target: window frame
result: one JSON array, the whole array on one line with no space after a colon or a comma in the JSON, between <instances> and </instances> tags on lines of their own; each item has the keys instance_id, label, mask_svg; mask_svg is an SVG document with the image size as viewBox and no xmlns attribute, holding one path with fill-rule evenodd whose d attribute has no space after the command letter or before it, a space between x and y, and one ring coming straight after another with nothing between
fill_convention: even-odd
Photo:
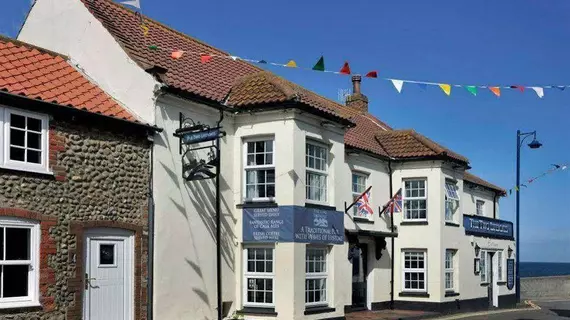
<instances>
[{"instance_id":1,"label":"window frame","mask_svg":"<svg viewBox=\"0 0 570 320\"><path fill-rule=\"evenodd\" d=\"M367 183L369 176L369 174L359 171L351 171L351 187L352 201L356 200L356 198L360 196L367 188ZM353 180L354 176L364 178L363 190L360 192L355 192L353 188ZM358 206L356 203L353 207L352 212L352 216L360 219L364 219L373 220L374 215L373 214L366 217L359 215L358 214Z\"/></svg>"},{"instance_id":2,"label":"window frame","mask_svg":"<svg viewBox=\"0 0 570 320\"><path fill-rule=\"evenodd\" d=\"M307 139L305 143L305 196L305 200L307 203L311 203L324 205L328 205L330 199L329 194L330 189L329 186L329 162L328 164L329 159L330 147L324 143L310 139ZM321 176L323 176L325 180L324 189L324 200L320 200L310 199L309 196L310 192L309 191L310 186L308 176L311 174ZM324 152L325 158L320 160L324 160L325 168L327 170L321 170L309 167L307 159L308 155L307 149L309 145L318 148L324 149L325 153Z\"/></svg>"},{"instance_id":3,"label":"window frame","mask_svg":"<svg viewBox=\"0 0 570 320\"><path fill-rule=\"evenodd\" d=\"M427 268L427 250L415 249L402 249L401 254L402 252L402 270L401 268L402 276L402 291L407 292L413 292L428 293L428 288L427 286L428 282L427 275L428 277ZM406 272L413 273L424 273L424 278L423 280L424 284L424 288L420 289L406 288L405 278ZM406 268L405 265L406 257L406 253L421 253L423 256L424 268Z\"/></svg>"},{"instance_id":4,"label":"window frame","mask_svg":"<svg viewBox=\"0 0 570 320\"><path fill-rule=\"evenodd\" d=\"M243 163L242 167L243 177L242 185L243 191L243 198L242 196L244 202L274 202L277 190L276 164L275 149L275 141L274 137L270 136L260 136L262 137L246 138L243 139ZM274 183L275 197L261 197L247 198L247 171L268 170L274 169ZM247 157L248 155L248 143L263 142L272 141L272 165L248 165Z\"/></svg>"},{"instance_id":5,"label":"window frame","mask_svg":"<svg viewBox=\"0 0 570 320\"><path fill-rule=\"evenodd\" d=\"M476 202L476 216L485 216L485 201L483 200L477 199ZM480 211L479 208L479 204L481 204Z\"/></svg>"},{"instance_id":6,"label":"window frame","mask_svg":"<svg viewBox=\"0 0 570 320\"><path fill-rule=\"evenodd\" d=\"M306 245L305 264L305 307L328 306L329 304L329 291L330 283L328 275L330 270L329 259L330 251L328 247ZM325 279L325 300L317 302L307 302L307 280L317 280L320 279ZM308 272L307 267L307 254L309 250L315 250L324 251L325 263L325 272Z\"/></svg>"},{"instance_id":7,"label":"window frame","mask_svg":"<svg viewBox=\"0 0 570 320\"><path fill-rule=\"evenodd\" d=\"M480 261L479 259L480 267L479 266L480 273L480 282L483 284L488 284L489 282L488 265L489 267L488 258L488 251L486 250L480 250Z\"/></svg>"},{"instance_id":8,"label":"window frame","mask_svg":"<svg viewBox=\"0 0 570 320\"><path fill-rule=\"evenodd\" d=\"M0 260L0 267L10 265L29 265L28 276L28 295L25 297L0 298L0 309L16 308L40 306L39 297L39 288L40 270L39 266L40 254L40 223L35 221L26 219L9 217L0 217L0 228L21 228L30 230L30 260L3 260L6 252L5 230L3 233L3 255ZM3 296L3 281L4 273L2 272L0 285L0 289Z\"/></svg>"},{"instance_id":9,"label":"window frame","mask_svg":"<svg viewBox=\"0 0 570 320\"><path fill-rule=\"evenodd\" d=\"M242 251L243 255L243 289L242 291L243 297L242 305L250 307L275 307L275 294L276 288L275 284L276 280L275 273L275 248L273 245L263 244L250 245L244 246ZM247 277L258 279L272 279L272 288L271 292L272 298L272 303L247 302L249 301L247 299L248 289ZM271 249L272 253L272 272L249 272L247 268L248 260L248 249Z\"/></svg>"},{"instance_id":10,"label":"window frame","mask_svg":"<svg viewBox=\"0 0 570 320\"><path fill-rule=\"evenodd\" d=\"M446 249L445 251L444 262L444 283L445 291L448 292L455 292L456 284L455 276L456 256L457 250L455 249ZM448 288L447 275L450 274L450 280L451 286L449 287ZM450 265L449 267L448 265L448 254L451 254Z\"/></svg>"},{"instance_id":11,"label":"window frame","mask_svg":"<svg viewBox=\"0 0 570 320\"><path fill-rule=\"evenodd\" d=\"M20 109L0 105L0 122L3 127L0 142L0 157L1 161L0 165L4 168L39 173L44 173L51 174L49 167L49 116L46 114L38 113ZM11 134L10 130L11 124L11 114L22 116L28 118L33 118L41 121L41 138L40 145L41 155L39 164L24 162L10 159L10 144ZM25 143L27 146L27 140L25 137Z\"/></svg>"},{"instance_id":12,"label":"window frame","mask_svg":"<svg viewBox=\"0 0 570 320\"><path fill-rule=\"evenodd\" d=\"M496 252L497 254L497 269L498 277L497 282L503 282L505 278L503 274L504 272L503 250L500 250Z\"/></svg>"},{"instance_id":13,"label":"window frame","mask_svg":"<svg viewBox=\"0 0 570 320\"><path fill-rule=\"evenodd\" d=\"M459 188L456 182L446 178L444 186L444 218L445 222L455 222L456 213L459 209L460 203L460 197ZM450 213L450 217L448 217L448 209ZM456 190L451 190L450 188L454 188Z\"/></svg>"},{"instance_id":14,"label":"window frame","mask_svg":"<svg viewBox=\"0 0 570 320\"><path fill-rule=\"evenodd\" d=\"M402 202L403 208L402 221L428 221L428 215L427 217L428 211L428 181L426 177L418 177L416 178L406 178L402 180ZM425 218L406 218L406 211L408 207L407 205L407 201L422 201L422 199L425 203ZM406 197L406 182L410 181L424 181L424 197Z\"/></svg>"}]
</instances>

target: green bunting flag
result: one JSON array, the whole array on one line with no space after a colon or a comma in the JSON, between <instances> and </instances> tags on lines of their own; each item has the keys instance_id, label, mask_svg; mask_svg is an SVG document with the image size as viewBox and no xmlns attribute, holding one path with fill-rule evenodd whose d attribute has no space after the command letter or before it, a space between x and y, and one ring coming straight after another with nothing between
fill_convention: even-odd
<instances>
[{"instance_id":1,"label":"green bunting flag","mask_svg":"<svg viewBox=\"0 0 570 320\"><path fill-rule=\"evenodd\" d=\"M150 45L148 48L148 49L153 50L157 50L160 48L156 45Z\"/></svg>"},{"instance_id":2,"label":"green bunting flag","mask_svg":"<svg viewBox=\"0 0 570 320\"><path fill-rule=\"evenodd\" d=\"M475 96L477 95L477 87L475 86L467 86L466 89Z\"/></svg>"},{"instance_id":3,"label":"green bunting flag","mask_svg":"<svg viewBox=\"0 0 570 320\"><path fill-rule=\"evenodd\" d=\"M324 57L322 55L319 60L317 62L312 69L312 70L319 71L324 71L325 69L324 61Z\"/></svg>"}]
</instances>

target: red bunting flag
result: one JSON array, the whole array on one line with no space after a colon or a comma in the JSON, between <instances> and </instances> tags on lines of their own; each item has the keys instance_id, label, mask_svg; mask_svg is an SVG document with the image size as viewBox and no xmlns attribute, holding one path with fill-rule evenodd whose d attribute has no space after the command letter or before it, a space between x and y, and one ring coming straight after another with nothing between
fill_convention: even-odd
<instances>
[{"instance_id":1,"label":"red bunting flag","mask_svg":"<svg viewBox=\"0 0 570 320\"><path fill-rule=\"evenodd\" d=\"M378 77L377 72L378 71L372 71L368 72L365 76L366 77L372 78L376 78Z\"/></svg>"},{"instance_id":2,"label":"red bunting flag","mask_svg":"<svg viewBox=\"0 0 570 320\"><path fill-rule=\"evenodd\" d=\"M201 63L204 64L210 62L212 60L212 56L205 54L203 55L201 55L200 60L201 58Z\"/></svg>"},{"instance_id":3,"label":"red bunting flag","mask_svg":"<svg viewBox=\"0 0 570 320\"><path fill-rule=\"evenodd\" d=\"M348 62L345 62L343 66L339 72L340 74L344 74L349 75L351 74L350 68Z\"/></svg>"},{"instance_id":4,"label":"red bunting flag","mask_svg":"<svg viewBox=\"0 0 570 320\"><path fill-rule=\"evenodd\" d=\"M524 86L514 85L513 85L509 87L513 89L517 89L521 92L524 92L525 88Z\"/></svg>"}]
</instances>

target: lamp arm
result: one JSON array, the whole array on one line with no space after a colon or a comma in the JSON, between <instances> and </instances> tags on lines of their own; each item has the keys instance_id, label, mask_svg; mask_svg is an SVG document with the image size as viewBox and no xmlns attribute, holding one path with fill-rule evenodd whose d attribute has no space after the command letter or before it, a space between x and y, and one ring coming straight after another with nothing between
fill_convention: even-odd
<instances>
[{"instance_id":1,"label":"lamp arm","mask_svg":"<svg viewBox=\"0 0 570 320\"><path fill-rule=\"evenodd\" d=\"M534 132L521 133L519 136L523 137L520 142L519 147L521 147L526 139L527 138L531 136L533 136L535 140L536 138L536 131L532 131Z\"/></svg>"}]
</instances>

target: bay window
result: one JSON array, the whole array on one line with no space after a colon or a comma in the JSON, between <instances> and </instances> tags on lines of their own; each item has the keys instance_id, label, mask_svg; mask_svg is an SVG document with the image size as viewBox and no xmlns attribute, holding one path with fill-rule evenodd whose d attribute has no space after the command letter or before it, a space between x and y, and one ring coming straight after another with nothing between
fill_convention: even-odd
<instances>
[{"instance_id":1,"label":"bay window","mask_svg":"<svg viewBox=\"0 0 570 320\"><path fill-rule=\"evenodd\" d=\"M404 181L404 220L427 220L427 202L426 183L426 179L409 179Z\"/></svg>"},{"instance_id":2,"label":"bay window","mask_svg":"<svg viewBox=\"0 0 570 320\"><path fill-rule=\"evenodd\" d=\"M245 180L245 199L249 201L271 201L275 196L275 175L274 152L274 140L259 140L257 141L247 141L245 144L245 158L244 162Z\"/></svg>"},{"instance_id":3,"label":"bay window","mask_svg":"<svg viewBox=\"0 0 570 320\"><path fill-rule=\"evenodd\" d=\"M328 278L327 271L328 273L327 262L327 248L319 248L307 247L306 252L306 271L305 302L307 306L323 305L327 305L327 282Z\"/></svg>"},{"instance_id":4,"label":"bay window","mask_svg":"<svg viewBox=\"0 0 570 320\"><path fill-rule=\"evenodd\" d=\"M328 201L327 194L328 162L327 164L328 156L328 148L317 143L309 142L306 145L306 199L311 201L325 203Z\"/></svg>"},{"instance_id":5,"label":"bay window","mask_svg":"<svg viewBox=\"0 0 570 320\"><path fill-rule=\"evenodd\" d=\"M257 306L274 306L274 251L273 247L249 247L244 250L244 284L244 305Z\"/></svg>"},{"instance_id":6,"label":"bay window","mask_svg":"<svg viewBox=\"0 0 570 320\"><path fill-rule=\"evenodd\" d=\"M38 283L37 283L39 267L38 268L39 246L39 224L23 219L2 218L0 221L0 308L6 308L23 307L35 305L39 305L38 296Z\"/></svg>"}]
</instances>

